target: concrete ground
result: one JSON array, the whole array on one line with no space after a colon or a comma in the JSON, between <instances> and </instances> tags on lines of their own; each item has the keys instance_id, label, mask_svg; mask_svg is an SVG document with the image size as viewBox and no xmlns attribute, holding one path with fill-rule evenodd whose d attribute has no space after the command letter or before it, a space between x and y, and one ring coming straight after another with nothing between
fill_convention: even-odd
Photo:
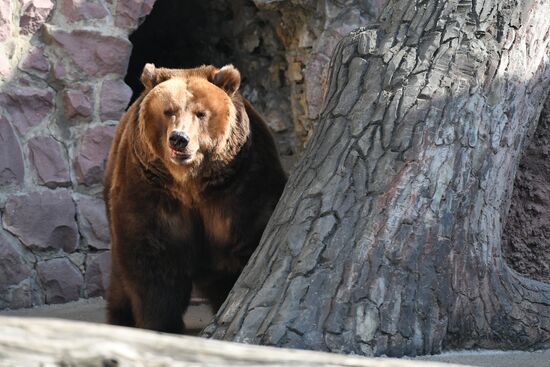
<instances>
[{"instance_id":1,"label":"concrete ground","mask_svg":"<svg viewBox=\"0 0 550 367\"><path fill-rule=\"evenodd\" d=\"M469 351L447 352L439 355L416 357L417 360L435 361L486 367L550 367L550 350L529 352L485 350ZM105 301L99 297L60 305L50 305L27 309L0 311L0 315L11 316L56 318L101 323L105 323ZM212 316L210 309L207 305L191 305L185 316L185 322L190 334L195 335L206 325Z\"/></svg>"}]
</instances>

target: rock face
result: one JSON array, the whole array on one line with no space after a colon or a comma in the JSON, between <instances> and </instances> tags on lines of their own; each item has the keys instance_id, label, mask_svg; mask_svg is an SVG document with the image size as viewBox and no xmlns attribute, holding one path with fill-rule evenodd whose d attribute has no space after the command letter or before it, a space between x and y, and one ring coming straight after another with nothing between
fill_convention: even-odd
<instances>
[{"instance_id":1,"label":"rock face","mask_svg":"<svg viewBox=\"0 0 550 367\"><path fill-rule=\"evenodd\" d=\"M98 250L107 250L110 246L108 222L107 222L105 206L104 200L88 196L80 196L78 202L78 212L80 227L80 231L88 246Z\"/></svg>"},{"instance_id":2,"label":"rock face","mask_svg":"<svg viewBox=\"0 0 550 367\"><path fill-rule=\"evenodd\" d=\"M8 185L19 185L23 182L24 176L24 167L22 154L18 140L10 124L6 118L0 116L0 187Z\"/></svg>"},{"instance_id":3,"label":"rock face","mask_svg":"<svg viewBox=\"0 0 550 367\"><path fill-rule=\"evenodd\" d=\"M62 145L51 137L36 137L28 141L29 155L30 161L33 167L37 180L40 185L44 185L53 188L57 186L67 186L70 182L68 166L67 161L64 156Z\"/></svg>"},{"instance_id":4,"label":"rock face","mask_svg":"<svg viewBox=\"0 0 550 367\"><path fill-rule=\"evenodd\" d=\"M105 80L102 86L100 96L100 119L103 121L114 120L118 121L127 107L133 92L128 85L121 80Z\"/></svg>"},{"instance_id":5,"label":"rock face","mask_svg":"<svg viewBox=\"0 0 550 367\"><path fill-rule=\"evenodd\" d=\"M25 87L9 89L0 93L0 101L7 112L18 131L23 134L27 133L31 128L35 127L45 120L53 111L54 105L54 92L47 88L34 88Z\"/></svg>"},{"instance_id":6,"label":"rock face","mask_svg":"<svg viewBox=\"0 0 550 367\"><path fill-rule=\"evenodd\" d=\"M74 202L68 190L62 189L53 191L49 190L9 196L4 209L4 228L18 237L25 246L32 249L58 249L67 252L73 252L78 247L78 231L75 219L76 213Z\"/></svg>"},{"instance_id":7,"label":"rock face","mask_svg":"<svg viewBox=\"0 0 550 367\"><path fill-rule=\"evenodd\" d=\"M100 126L86 131L81 140L75 163L75 169L80 183L87 185L98 184L102 182L103 175L108 154L111 142L114 136L115 126Z\"/></svg>"},{"instance_id":8,"label":"rock face","mask_svg":"<svg viewBox=\"0 0 550 367\"><path fill-rule=\"evenodd\" d=\"M88 86L84 86L80 85L82 86L77 86L66 89L63 93L64 112L66 117L70 119L77 117L81 117L88 121L89 121L92 116L92 105L91 88Z\"/></svg>"},{"instance_id":9,"label":"rock face","mask_svg":"<svg viewBox=\"0 0 550 367\"><path fill-rule=\"evenodd\" d=\"M24 35L35 33L42 25L45 22L54 6L54 3L50 0L22 0L22 9L23 13L20 19L20 33Z\"/></svg>"},{"instance_id":10,"label":"rock face","mask_svg":"<svg viewBox=\"0 0 550 367\"><path fill-rule=\"evenodd\" d=\"M8 239L5 235L0 234L0 294L4 293L11 287L17 286L21 282L31 276L31 268L22 255L17 247L12 243Z\"/></svg>"},{"instance_id":11,"label":"rock face","mask_svg":"<svg viewBox=\"0 0 550 367\"><path fill-rule=\"evenodd\" d=\"M104 296L108 285L111 265L109 252L104 252L98 255L89 255L90 259L87 263L87 267L85 280L88 297L93 297Z\"/></svg>"},{"instance_id":12,"label":"rock face","mask_svg":"<svg viewBox=\"0 0 550 367\"><path fill-rule=\"evenodd\" d=\"M57 29L48 31L49 37L63 49L78 68L79 68L86 74L92 76L104 76L110 73L124 75L126 70L131 49L131 43L125 38L107 35L105 35L97 31L83 30L76 30L69 32Z\"/></svg>"},{"instance_id":13,"label":"rock face","mask_svg":"<svg viewBox=\"0 0 550 367\"><path fill-rule=\"evenodd\" d=\"M66 258L58 258L39 263L37 267L38 278L45 292L45 302L49 304L63 303L76 300L80 298L83 285L83 277L79 269Z\"/></svg>"}]
</instances>

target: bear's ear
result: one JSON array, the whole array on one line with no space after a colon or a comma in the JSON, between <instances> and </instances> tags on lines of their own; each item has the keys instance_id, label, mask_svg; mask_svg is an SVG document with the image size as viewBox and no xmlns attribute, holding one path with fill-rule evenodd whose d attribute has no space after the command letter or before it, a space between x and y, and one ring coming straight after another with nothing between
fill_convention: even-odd
<instances>
[{"instance_id":1,"label":"bear's ear","mask_svg":"<svg viewBox=\"0 0 550 367\"><path fill-rule=\"evenodd\" d=\"M151 89L158 84L156 69L155 65L151 63L147 63L144 67L141 75L140 80L146 89Z\"/></svg>"},{"instance_id":2,"label":"bear's ear","mask_svg":"<svg viewBox=\"0 0 550 367\"><path fill-rule=\"evenodd\" d=\"M240 73L233 65L229 64L224 66L215 73L213 77L213 84L225 90L228 95L230 96L234 95L237 91L240 85L241 78Z\"/></svg>"}]
</instances>

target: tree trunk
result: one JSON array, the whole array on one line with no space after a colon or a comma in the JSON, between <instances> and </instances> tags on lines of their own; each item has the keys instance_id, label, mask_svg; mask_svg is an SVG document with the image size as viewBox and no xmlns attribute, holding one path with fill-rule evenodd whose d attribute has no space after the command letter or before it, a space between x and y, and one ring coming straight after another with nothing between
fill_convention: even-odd
<instances>
[{"instance_id":1,"label":"tree trunk","mask_svg":"<svg viewBox=\"0 0 550 367\"><path fill-rule=\"evenodd\" d=\"M0 317L0 366L14 366L37 367L50 366L77 367L123 367L127 366L170 367L219 367L223 366L282 367L421 367L465 367L461 365L406 360L361 358L314 352L285 350L265 347L239 345L193 337L167 335L149 331L106 325L56 320L15 318Z\"/></svg>"},{"instance_id":2,"label":"tree trunk","mask_svg":"<svg viewBox=\"0 0 550 367\"><path fill-rule=\"evenodd\" d=\"M550 28L550 1L429 1L395 0L386 7L377 26L352 33L339 44L331 63L331 78L325 106L316 131L292 177L256 251L224 305L203 334L213 338L277 346L359 354L400 356L441 352L445 348L534 348L550 346L550 285L522 277L508 267L502 257L500 243L517 164L528 135L535 125L550 82L549 52Z\"/></svg>"}]
</instances>

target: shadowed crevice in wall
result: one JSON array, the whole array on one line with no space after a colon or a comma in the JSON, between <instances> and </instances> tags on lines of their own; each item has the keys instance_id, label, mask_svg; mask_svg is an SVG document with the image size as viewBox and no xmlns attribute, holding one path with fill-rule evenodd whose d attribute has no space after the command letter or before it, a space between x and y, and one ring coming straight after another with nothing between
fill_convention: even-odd
<instances>
[{"instance_id":1,"label":"shadowed crevice in wall","mask_svg":"<svg viewBox=\"0 0 550 367\"><path fill-rule=\"evenodd\" d=\"M547 98L536 129L532 135L520 161L514 184L514 189L506 224L504 228L502 244L503 252L510 266L520 273L532 278L546 282L550 282L550 130L550 98Z\"/></svg>"}]
</instances>

